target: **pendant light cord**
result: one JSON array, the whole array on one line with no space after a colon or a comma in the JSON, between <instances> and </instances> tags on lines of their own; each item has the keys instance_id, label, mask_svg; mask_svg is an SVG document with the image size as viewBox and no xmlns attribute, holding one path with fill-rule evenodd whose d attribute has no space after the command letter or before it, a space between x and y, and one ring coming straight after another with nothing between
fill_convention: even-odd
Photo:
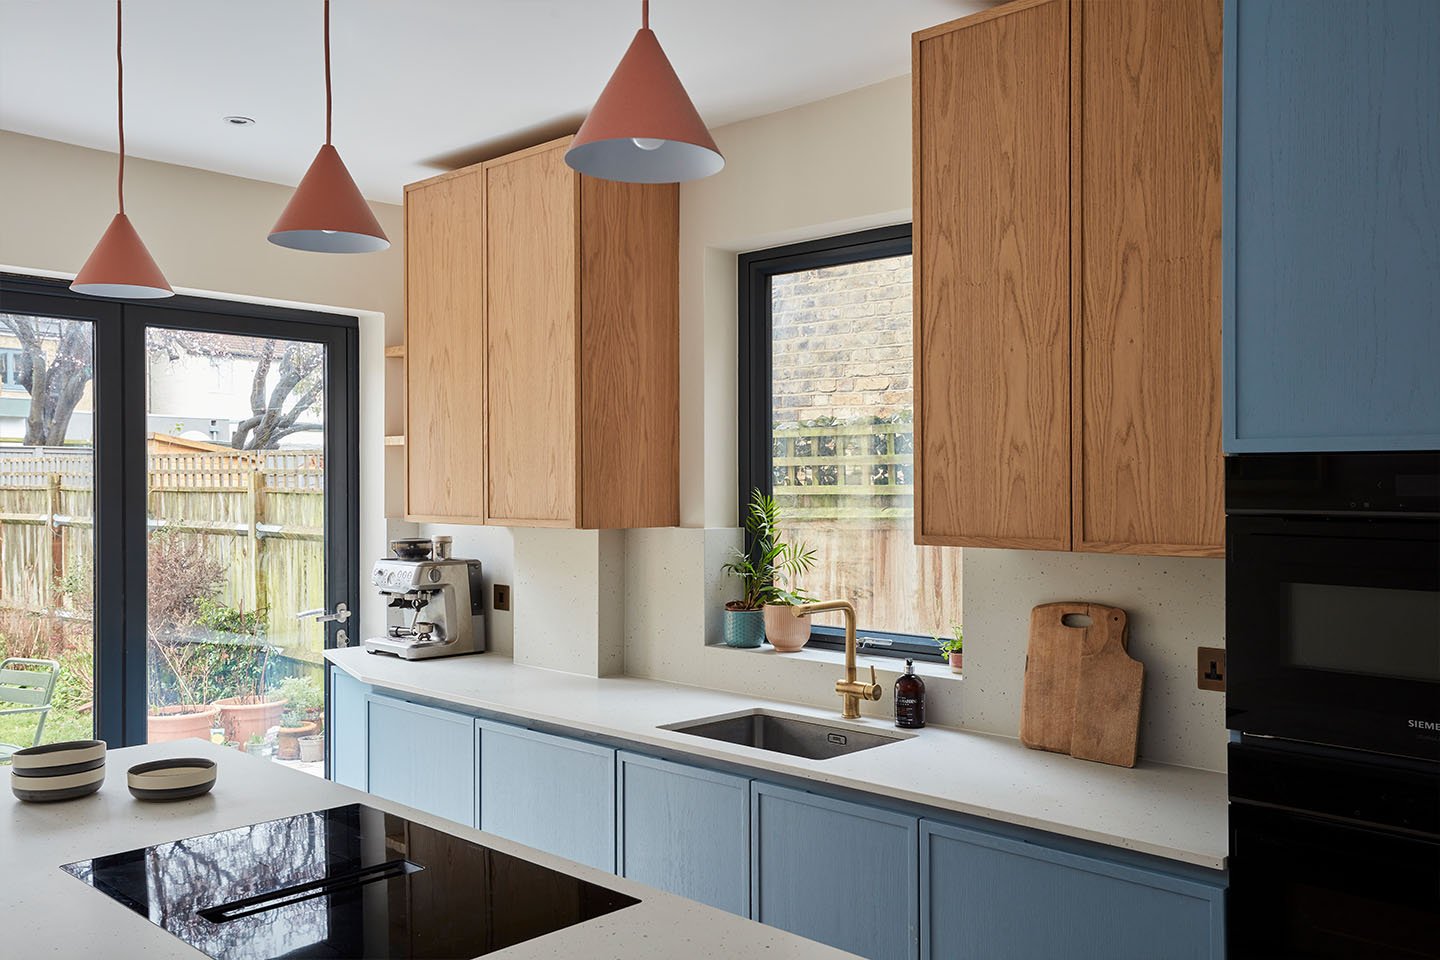
<instances>
[{"instance_id":1,"label":"pendant light cord","mask_svg":"<svg viewBox=\"0 0 1440 960\"><path fill-rule=\"evenodd\" d=\"M642 29L649 30L649 0L642 0Z\"/></svg>"},{"instance_id":2,"label":"pendant light cord","mask_svg":"<svg viewBox=\"0 0 1440 960\"><path fill-rule=\"evenodd\" d=\"M326 145L330 145L332 141L332 99L331 76L330 47L330 0L324 0L324 54L325 88L326 134L325 141Z\"/></svg>"},{"instance_id":3,"label":"pendant light cord","mask_svg":"<svg viewBox=\"0 0 1440 960\"><path fill-rule=\"evenodd\" d=\"M121 41L122 37L122 18L121 14L122 0L116 0L116 48L117 70L117 115L119 156L117 186L118 204L118 211L122 216L125 211L124 194L125 142L123 100L123 62Z\"/></svg>"}]
</instances>

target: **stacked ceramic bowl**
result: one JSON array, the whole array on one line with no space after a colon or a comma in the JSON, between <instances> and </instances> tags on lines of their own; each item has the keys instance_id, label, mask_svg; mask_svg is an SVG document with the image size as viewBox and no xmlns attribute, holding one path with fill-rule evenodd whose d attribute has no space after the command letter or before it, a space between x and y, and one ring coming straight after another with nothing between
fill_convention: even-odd
<instances>
[{"instance_id":1,"label":"stacked ceramic bowl","mask_svg":"<svg viewBox=\"0 0 1440 960\"><path fill-rule=\"evenodd\" d=\"M16 751L12 756L11 787L16 797L23 801L44 802L67 800L92 794L101 788L105 775L106 742L98 740L79 740L44 745Z\"/></svg>"}]
</instances>

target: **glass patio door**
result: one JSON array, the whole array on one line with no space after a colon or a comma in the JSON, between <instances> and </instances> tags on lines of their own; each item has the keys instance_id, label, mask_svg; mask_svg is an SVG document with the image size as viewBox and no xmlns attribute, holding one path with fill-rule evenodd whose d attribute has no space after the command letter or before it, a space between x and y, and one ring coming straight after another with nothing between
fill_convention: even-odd
<instances>
[{"instance_id":1,"label":"glass patio door","mask_svg":"<svg viewBox=\"0 0 1440 960\"><path fill-rule=\"evenodd\" d=\"M144 331L147 554L146 643L146 737L149 743L197 736L323 776L324 772L325 677L323 649L348 638L357 625L347 616L359 598L346 588L332 589L327 570L327 503L346 464L330 458L332 432L346 429L344 405L330 404L335 345L324 327L308 331L292 322L279 336L233 318L171 312L163 326L152 316Z\"/></svg>"},{"instance_id":2,"label":"glass patio door","mask_svg":"<svg viewBox=\"0 0 1440 960\"><path fill-rule=\"evenodd\" d=\"M358 635L358 325L355 318L185 296L143 304L74 296L61 282L0 275L0 657L24 654L60 663L42 740L100 736L113 746L198 736L324 775L325 677L322 651ZM0 764L7 746L30 746L20 714L5 714L9 671L0 675Z\"/></svg>"},{"instance_id":3,"label":"glass patio door","mask_svg":"<svg viewBox=\"0 0 1440 960\"><path fill-rule=\"evenodd\" d=\"M0 763L15 750L46 743L95 737L97 725L95 590L96 522L95 504L97 411L95 358L97 330L117 322L118 312L108 304L70 304L43 297L17 296L0 299Z\"/></svg>"}]
</instances>

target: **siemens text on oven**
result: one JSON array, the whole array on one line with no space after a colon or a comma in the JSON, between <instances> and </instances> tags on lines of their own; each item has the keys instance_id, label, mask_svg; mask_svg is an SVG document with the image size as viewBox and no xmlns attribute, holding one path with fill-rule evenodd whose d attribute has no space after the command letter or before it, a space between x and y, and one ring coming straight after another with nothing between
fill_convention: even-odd
<instances>
[{"instance_id":1,"label":"siemens text on oven","mask_svg":"<svg viewBox=\"0 0 1440 960\"><path fill-rule=\"evenodd\" d=\"M1413 729L1416 729L1440 732L1440 722L1414 719L1409 719L1408 726Z\"/></svg>"}]
</instances>

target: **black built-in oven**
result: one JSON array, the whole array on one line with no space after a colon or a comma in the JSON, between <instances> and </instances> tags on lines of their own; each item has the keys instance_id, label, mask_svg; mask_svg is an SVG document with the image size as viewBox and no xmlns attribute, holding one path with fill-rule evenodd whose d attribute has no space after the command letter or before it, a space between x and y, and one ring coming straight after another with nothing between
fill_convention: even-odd
<instances>
[{"instance_id":1,"label":"black built-in oven","mask_svg":"<svg viewBox=\"0 0 1440 960\"><path fill-rule=\"evenodd\" d=\"M1281 958L1325 958L1411 960L1440 958L1440 764L1256 738L1230 746L1230 877L1228 923L1230 960L1277 960Z\"/></svg>"},{"instance_id":2,"label":"black built-in oven","mask_svg":"<svg viewBox=\"0 0 1440 960\"><path fill-rule=\"evenodd\" d=\"M1235 735L1229 748L1230 820L1229 956L1233 958L1440 958L1440 453L1247 454L1226 459L1228 725Z\"/></svg>"},{"instance_id":3,"label":"black built-in oven","mask_svg":"<svg viewBox=\"0 0 1440 960\"><path fill-rule=\"evenodd\" d=\"M1235 456L1226 460L1228 727L1236 731L1440 761L1440 453L1350 453Z\"/></svg>"}]
</instances>

